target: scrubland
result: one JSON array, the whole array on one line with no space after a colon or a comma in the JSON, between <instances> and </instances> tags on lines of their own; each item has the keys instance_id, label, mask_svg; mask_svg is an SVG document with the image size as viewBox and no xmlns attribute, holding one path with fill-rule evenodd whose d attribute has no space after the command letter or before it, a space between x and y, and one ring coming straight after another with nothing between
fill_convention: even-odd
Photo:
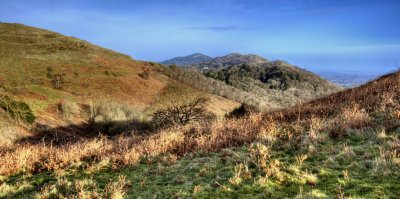
<instances>
[{"instance_id":1,"label":"scrubland","mask_svg":"<svg viewBox=\"0 0 400 199\"><path fill-rule=\"evenodd\" d=\"M220 120L206 121L171 127L147 134L134 133L112 136L99 135L66 142L36 141L22 141L0 149L0 197L7 198L176 198L363 198L397 198L400 191L400 139L400 72L387 75L356 88L350 89L289 108L268 112L252 111L242 117Z\"/></svg>"}]
</instances>

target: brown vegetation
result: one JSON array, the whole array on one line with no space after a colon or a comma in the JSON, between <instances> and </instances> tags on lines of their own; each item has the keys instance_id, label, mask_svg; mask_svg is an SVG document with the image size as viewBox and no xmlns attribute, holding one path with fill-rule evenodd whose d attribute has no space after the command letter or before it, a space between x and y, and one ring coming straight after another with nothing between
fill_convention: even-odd
<instances>
[{"instance_id":1,"label":"brown vegetation","mask_svg":"<svg viewBox=\"0 0 400 199\"><path fill-rule=\"evenodd\" d=\"M400 100L400 71L385 75L377 79L355 88L348 89L328 96L316 99L309 102L300 104L294 107L281 109L281 110L274 111L268 114L269 116L273 116L285 121L293 121L299 119L311 118L313 116L317 115L326 117L348 112L351 113L359 108L368 113L377 110L386 110L392 112L397 107ZM353 110L343 110L351 106ZM348 118L342 118L345 120Z\"/></svg>"},{"instance_id":2,"label":"brown vegetation","mask_svg":"<svg viewBox=\"0 0 400 199\"><path fill-rule=\"evenodd\" d=\"M107 138L103 136L96 138L86 140L72 144L60 145L54 145L51 143L31 144L27 143L13 146L1 152L0 161L1 161L0 170L0 175L8 175L22 171L35 173L48 170L52 170L56 171L67 167L72 164L82 161L89 162L95 162L103 160L110 160L116 165L120 164L127 165L135 163L145 157L168 153L179 156L200 150L217 151L230 146L238 146L256 139L260 136L269 132L273 126L273 122L264 124L261 120L261 114L249 116L245 118L237 120L226 120L223 122L191 125L175 129L163 131L154 135L148 136L132 135L134 136L120 136L116 138Z\"/></svg>"},{"instance_id":3,"label":"brown vegetation","mask_svg":"<svg viewBox=\"0 0 400 199\"><path fill-rule=\"evenodd\" d=\"M130 165L142 160L150 160L153 156L169 154L175 157L202 150L209 151L219 151L224 148L238 146L258 140L265 140L269 142L277 142L276 146L281 149L296 150L308 139L314 140L323 139L326 134L339 138L345 136L348 128L362 128L366 126L373 125L370 116L374 116L375 112L384 111L386 117L383 125L388 128L399 127L399 114L400 108L398 94L399 72L385 76L363 86L332 95L328 97L319 99L307 104L267 114L255 113L236 119L228 119L218 122L197 123L161 131L152 135L123 135L112 138L102 136L64 145L54 145L50 142L41 144L25 143L2 149L0 159L0 175L9 175L21 172L35 173L48 170L58 171L80 163L84 161L88 169L96 169L96 162L103 161L109 161L116 168L120 165ZM318 102L330 102L324 107L322 103L314 109L309 105ZM383 107L383 109L376 109L374 113L368 111L370 107ZM298 161L300 166L307 156L299 156ZM293 124L285 123L293 119L298 120ZM392 143L394 150L398 150L398 144ZM368 86L383 89L372 91ZM329 117L323 117L324 113L323 110L329 113ZM351 91L354 96L344 95ZM351 157L351 152L349 148L346 153ZM256 164L263 164L262 159ZM303 136L305 131L309 138ZM332 131L339 134L332 135ZM338 107L344 107L337 111ZM309 114L304 116L304 112Z\"/></svg>"}]
</instances>

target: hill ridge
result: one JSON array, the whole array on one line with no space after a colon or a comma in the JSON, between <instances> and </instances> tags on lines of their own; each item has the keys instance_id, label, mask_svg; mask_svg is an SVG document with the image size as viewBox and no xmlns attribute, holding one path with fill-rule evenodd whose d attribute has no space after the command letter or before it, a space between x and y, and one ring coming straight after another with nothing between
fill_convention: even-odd
<instances>
[{"instance_id":1,"label":"hill ridge","mask_svg":"<svg viewBox=\"0 0 400 199\"><path fill-rule=\"evenodd\" d=\"M159 62L160 63L166 65L172 65L172 64L180 66L196 63L208 60L213 58L208 56L201 53L195 53L185 56L180 56L176 57L166 60Z\"/></svg>"}]
</instances>

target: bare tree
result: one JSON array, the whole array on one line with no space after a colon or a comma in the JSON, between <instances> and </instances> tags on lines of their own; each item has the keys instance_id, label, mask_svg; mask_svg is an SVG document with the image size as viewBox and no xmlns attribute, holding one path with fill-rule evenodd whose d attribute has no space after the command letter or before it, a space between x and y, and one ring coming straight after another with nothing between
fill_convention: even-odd
<instances>
[{"instance_id":1,"label":"bare tree","mask_svg":"<svg viewBox=\"0 0 400 199\"><path fill-rule=\"evenodd\" d=\"M162 91L157 100L155 106L155 110L153 114L153 121L159 126L169 126L175 124L184 125L192 121L197 121L212 117L205 109L208 99L204 94L194 89L187 87L170 84Z\"/></svg>"}]
</instances>

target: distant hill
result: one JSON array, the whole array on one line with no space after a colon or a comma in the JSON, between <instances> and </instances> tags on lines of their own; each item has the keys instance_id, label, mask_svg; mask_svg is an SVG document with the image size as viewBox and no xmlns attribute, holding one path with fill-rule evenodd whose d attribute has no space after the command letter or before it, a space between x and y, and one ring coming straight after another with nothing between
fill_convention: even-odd
<instances>
[{"instance_id":1,"label":"distant hill","mask_svg":"<svg viewBox=\"0 0 400 199\"><path fill-rule=\"evenodd\" d=\"M311 72L304 70L280 60L272 61L257 55L242 55L238 53L233 53L225 56L213 58L207 61L186 65L179 67L169 67L169 70L163 69L164 74L204 91L226 97L233 100L264 109L272 109L286 107L293 105L301 101L306 101L336 92L343 88L332 83ZM219 82L211 81L210 79L204 78L201 74L207 77L221 81Z\"/></svg>"},{"instance_id":2,"label":"distant hill","mask_svg":"<svg viewBox=\"0 0 400 199\"><path fill-rule=\"evenodd\" d=\"M262 65L270 62L269 60L257 55L249 54L251 55L242 55L238 53L233 53L225 56L219 57L214 58L206 61L200 62L195 63L183 66L183 67L187 69L200 71L204 69L218 69L229 66L233 65L246 64Z\"/></svg>"},{"instance_id":3,"label":"distant hill","mask_svg":"<svg viewBox=\"0 0 400 199\"><path fill-rule=\"evenodd\" d=\"M234 65L225 67L218 70L208 70L204 75L224 82L234 87L250 93L261 98L262 106L270 108L278 108L293 105L301 101L307 101L315 97L323 96L338 91L342 89L342 88L324 79L317 75L305 70L289 64L279 60L266 63L262 65L248 64Z\"/></svg>"},{"instance_id":4,"label":"distant hill","mask_svg":"<svg viewBox=\"0 0 400 199\"><path fill-rule=\"evenodd\" d=\"M196 53L191 55L185 56L177 57L167 60L160 62L161 64L166 65L175 65L180 66L197 63L206 61L212 59L212 58L206 55L200 53Z\"/></svg>"}]
</instances>

